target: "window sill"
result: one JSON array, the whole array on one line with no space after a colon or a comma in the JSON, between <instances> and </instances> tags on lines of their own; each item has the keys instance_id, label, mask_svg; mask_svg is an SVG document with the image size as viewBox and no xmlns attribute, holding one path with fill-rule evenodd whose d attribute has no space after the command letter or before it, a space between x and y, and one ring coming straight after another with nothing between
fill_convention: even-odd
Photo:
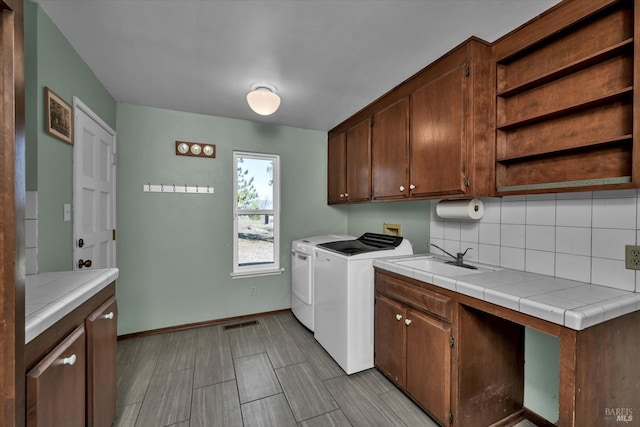
<instances>
[{"instance_id":1,"label":"window sill","mask_svg":"<svg viewBox=\"0 0 640 427\"><path fill-rule=\"evenodd\" d=\"M253 271L236 272L230 273L230 277L233 279L249 278L253 277L268 276L281 274L284 272L284 268L280 268L278 269L252 270Z\"/></svg>"}]
</instances>

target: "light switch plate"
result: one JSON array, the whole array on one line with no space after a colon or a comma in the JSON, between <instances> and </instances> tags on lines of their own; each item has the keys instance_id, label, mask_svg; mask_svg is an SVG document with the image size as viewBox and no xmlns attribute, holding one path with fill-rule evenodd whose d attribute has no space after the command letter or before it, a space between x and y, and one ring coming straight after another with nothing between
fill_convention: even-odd
<instances>
[{"instance_id":1,"label":"light switch plate","mask_svg":"<svg viewBox=\"0 0 640 427\"><path fill-rule=\"evenodd\" d=\"M640 270L640 246L632 245L625 245L625 261L626 269L636 270Z\"/></svg>"},{"instance_id":2,"label":"light switch plate","mask_svg":"<svg viewBox=\"0 0 640 427\"><path fill-rule=\"evenodd\" d=\"M71 221L71 205L69 204L64 204L64 222L68 222Z\"/></svg>"}]
</instances>

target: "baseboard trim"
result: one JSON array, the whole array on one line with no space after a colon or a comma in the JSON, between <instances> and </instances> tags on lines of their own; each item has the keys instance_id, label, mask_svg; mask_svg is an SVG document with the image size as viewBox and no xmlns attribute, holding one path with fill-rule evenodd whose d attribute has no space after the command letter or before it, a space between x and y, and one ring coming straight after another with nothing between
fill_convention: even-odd
<instances>
[{"instance_id":1,"label":"baseboard trim","mask_svg":"<svg viewBox=\"0 0 640 427\"><path fill-rule=\"evenodd\" d=\"M248 320L264 316L281 314L291 312L291 309L281 309L272 311L252 314L219 319L205 321L186 324L167 327L121 335L118 336L118 341L131 339L178 331L216 325Z\"/></svg>"}]
</instances>

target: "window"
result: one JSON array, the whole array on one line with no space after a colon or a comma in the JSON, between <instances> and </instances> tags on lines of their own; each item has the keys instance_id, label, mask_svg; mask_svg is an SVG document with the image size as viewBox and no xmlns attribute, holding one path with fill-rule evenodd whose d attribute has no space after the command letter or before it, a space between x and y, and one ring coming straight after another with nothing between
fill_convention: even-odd
<instances>
[{"instance_id":1,"label":"window","mask_svg":"<svg viewBox=\"0 0 640 427\"><path fill-rule=\"evenodd\" d=\"M279 182L279 156L254 153L234 152L234 265L232 277L271 274L283 272L279 266L279 219L280 211L279 197L280 193Z\"/></svg>"}]
</instances>

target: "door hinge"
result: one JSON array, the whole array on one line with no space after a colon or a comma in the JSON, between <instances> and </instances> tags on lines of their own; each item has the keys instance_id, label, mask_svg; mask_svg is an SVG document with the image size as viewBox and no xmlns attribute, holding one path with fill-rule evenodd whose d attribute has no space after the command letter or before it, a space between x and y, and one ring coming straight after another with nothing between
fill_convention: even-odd
<instances>
[{"instance_id":1,"label":"door hinge","mask_svg":"<svg viewBox=\"0 0 640 427\"><path fill-rule=\"evenodd\" d=\"M452 336L450 336L449 340L449 344L451 348L454 348L455 344L455 338Z\"/></svg>"},{"instance_id":2,"label":"door hinge","mask_svg":"<svg viewBox=\"0 0 640 427\"><path fill-rule=\"evenodd\" d=\"M464 185L467 187L471 186L470 185L470 181L469 177L465 177L464 180Z\"/></svg>"},{"instance_id":3,"label":"door hinge","mask_svg":"<svg viewBox=\"0 0 640 427\"><path fill-rule=\"evenodd\" d=\"M112 165L116 165L116 154L114 153L112 153Z\"/></svg>"},{"instance_id":4,"label":"door hinge","mask_svg":"<svg viewBox=\"0 0 640 427\"><path fill-rule=\"evenodd\" d=\"M116 229L112 229L112 240L114 240L115 242L116 238Z\"/></svg>"},{"instance_id":5,"label":"door hinge","mask_svg":"<svg viewBox=\"0 0 640 427\"><path fill-rule=\"evenodd\" d=\"M449 424L453 424L454 418L453 412L450 412L449 417Z\"/></svg>"},{"instance_id":6,"label":"door hinge","mask_svg":"<svg viewBox=\"0 0 640 427\"><path fill-rule=\"evenodd\" d=\"M465 76L468 77L470 76L470 67L467 65L465 68Z\"/></svg>"}]
</instances>

